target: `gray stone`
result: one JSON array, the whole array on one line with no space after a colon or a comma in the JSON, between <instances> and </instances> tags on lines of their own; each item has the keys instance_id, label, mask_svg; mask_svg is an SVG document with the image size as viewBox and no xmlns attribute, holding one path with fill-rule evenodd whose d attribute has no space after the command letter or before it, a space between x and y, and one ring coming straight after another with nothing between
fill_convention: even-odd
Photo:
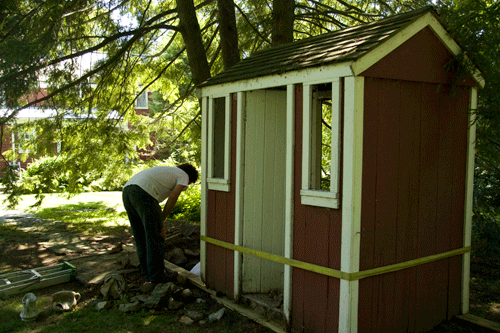
<instances>
[{"instance_id":1,"label":"gray stone","mask_svg":"<svg viewBox=\"0 0 500 333\"><path fill-rule=\"evenodd\" d=\"M199 257L200 255L200 253L198 249L193 250L189 249L185 249L184 251L185 255L193 257Z\"/></svg>"},{"instance_id":2,"label":"gray stone","mask_svg":"<svg viewBox=\"0 0 500 333\"><path fill-rule=\"evenodd\" d=\"M174 300L172 297L170 297L168 303L168 309L171 310L176 310L182 308L184 305L184 303L179 301Z\"/></svg>"},{"instance_id":3,"label":"gray stone","mask_svg":"<svg viewBox=\"0 0 500 333\"><path fill-rule=\"evenodd\" d=\"M193 292L189 289L184 289L183 291L182 289L181 295L183 298L187 298L193 295Z\"/></svg>"},{"instance_id":4,"label":"gray stone","mask_svg":"<svg viewBox=\"0 0 500 333\"><path fill-rule=\"evenodd\" d=\"M143 284L140 289L141 293L145 294L149 294L150 293L154 290L155 286L154 284L150 282L147 282Z\"/></svg>"},{"instance_id":5,"label":"gray stone","mask_svg":"<svg viewBox=\"0 0 500 333\"><path fill-rule=\"evenodd\" d=\"M140 310L142 307L141 303L137 301L133 303L120 304L119 306L119 310L123 312L134 312Z\"/></svg>"},{"instance_id":6,"label":"gray stone","mask_svg":"<svg viewBox=\"0 0 500 333\"><path fill-rule=\"evenodd\" d=\"M197 311L196 311L191 310L187 312L186 316L194 320L195 321L199 321L203 319L203 314Z\"/></svg>"},{"instance_id":7,"label":"gray stone","mask_svg":"<svg viewBox=\"0 0 500 333\"><path fill-rule=\"evenodd\" d=\"M96 310L99 311L103 310L108 309L112 306L112 303L109 301L101 301L96 304Z\"/></svg>"},{"instance_id":8,"label":"gray stone","mask_svg":"<svg viewBox=\"0 0 500 333\"><path fill-rule=\"evenodd\" d=\"M168 299L172 293L176 291L178 288L174 283L170 282L169 283L156 285L152 293L147 298L144 305L148 308L156 308L164 306L168 301Z\"/></svg>"},{"instance_id":9,"label":"gray stone","mask_svg":"<svg viewBox=\"0 0 500 333\"><path fill-rule=\"evenodd\" d=\"M221 319L225 312L225 308L221 308L220 310L214 313L210 314L208 318L209 322L219 321Z\"/></svg>"},{"instance_id":10,"label":"gray stone","mask_svg":"<svg viewBox=\"0 0 500 333\"><path fill-rule=\"evenodd\" d=\"M178 248L174 248L166 253L165 255L165 259L170 262L176 265L181 265L188 261L182 249Z\"/></svg>"},{"instance_id":11,"label":"gray stone","mask_svg":"<svg viewBox=\"0 0 500 333\"><path fill-rule=\"evenodd\" d=\"M148 297L149 296L143 295L135 295L137 296L133 296L130 300L131 302L135 302L138 301L142 303L145 303Z\"/></svg>"},{"instance_id":12,"label":"gray stone","mask_svg":"<svg viewBox=\"0 0 500 333\"><path fill-rule=\"evenodd\" d=\"M191 325L195 322L192 319L186 316L182 316L179 321L181 323L187 325Z\"/></svg>"},{"instance_id":13,"label":"gray stone","mask_svg":"<svg viewBox=\"0 0 500 333\"><path fill-rule=\"evenodd\" d=\"M121 274L112 273L105 276L103 284L100 289L101 294L106 298L119 299L121 294L123 294L126 290L126 282Z\"/></svg>"}]
</instances>

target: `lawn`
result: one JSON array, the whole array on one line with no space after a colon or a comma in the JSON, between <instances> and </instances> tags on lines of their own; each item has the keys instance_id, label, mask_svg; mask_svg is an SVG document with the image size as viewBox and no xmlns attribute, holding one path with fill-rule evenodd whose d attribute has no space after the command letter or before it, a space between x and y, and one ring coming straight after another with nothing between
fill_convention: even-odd
<instances>
[{"instance_id":1,"label":"lawn","mask_svg":"<svg viewBox=\"0 0 500 333\"><path fill-rule=\"evenodd\" d=\"M115 306L108 310L96 311L96 302L102 299L98 287L88 287L75 282L71 282L33 291L37 298L37 307L41 312L34 322L24 322L20 319L22 293L0 299L0 333L18 333L37 332L44 333L104 332L108 333L143 332L239 332L246 333L270 331L233 311L227 310L220 321L212 323L197 323L187 326L178 321L189 310L196 310L207 316L221 307L205 293L206 303L188 303L179 310L157 309L153 310L145 309L130 313L125 313L118 310L116 305L127 301L124 299L114 300ZM104 192L100 193L84 193L71 198L58 195L47 195L41 206L35 209L29 208L35 201L34 195L23 196L16 210L20 212L29 212L36 215L22 218L10 218L0 224L0 273L15 270L17 266L23 269L44 266L66 259L42 248L39 244L52 234L62 232L69 232L99 239L105 237L112 240L131 238L128 221L121 202L121 192ZM51 294L61 290L73 290L83 294L75 310L65 313L54 312L51 307ZM3 203L5 196L0 194L0 221L5 214L11 214ZM111 247L112 243L105 245Z\"/></svg>"}]
</instances>

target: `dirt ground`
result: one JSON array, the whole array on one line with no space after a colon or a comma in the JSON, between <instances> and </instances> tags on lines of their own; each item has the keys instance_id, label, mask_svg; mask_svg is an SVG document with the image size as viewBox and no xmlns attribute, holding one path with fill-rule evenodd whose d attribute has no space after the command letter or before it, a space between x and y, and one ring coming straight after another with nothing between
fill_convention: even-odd
<instances>
[{"instance_id":1,"label":"dirt ground","mask_svg":"<svg viewBox=\"0 0 500 333\"><path fill-rule=\"evenodd\" d=\"M129 232L125 231L120 236L83 238L83 243L88 244L88 248L84 248L76 252L48 247L47 243L51 241L51 235L35 232L27 234L0 234L0 272L25 269L51 265L98 253L109 253L119 244L131 244L134 240ZM499 265L494 262L475 258L472 262L471 269L471 284L470 305L471 313L494 322L500 322L500 282ZM95 302L100 290L94 285L84 285L73 281L66 287L81 293L82 297L79 306L95 306ZM437 327L431 332L489 332L474 325L469 325L453 320ZM7 216L9 223L14 223L18 226L27 227L47 222L28 214L16 212ZM247 319L242 317L241 321L242 325L249 325L247 332L264 332L269 331L256 324L249 324ZM131 281L137 279L138 273L131 273L125 278ZM192 240L188 246L195 247L199 240ZM186 263L188 271L192 266L193 261ZM5 213L0 219L0 223L5 223ZM52 288L46 288L42 293L50 293Z\"/></svg>"}]
</instances>

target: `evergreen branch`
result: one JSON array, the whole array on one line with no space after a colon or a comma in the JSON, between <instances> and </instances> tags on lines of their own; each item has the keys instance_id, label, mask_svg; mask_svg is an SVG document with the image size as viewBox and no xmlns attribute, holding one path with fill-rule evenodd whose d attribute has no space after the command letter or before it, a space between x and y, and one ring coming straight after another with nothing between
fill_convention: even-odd
<instances>
[{"instance_id":1,"label":"evergreen branch","mask_svg":"<svg viewBox=\"0 0 500 333\"><path fill-rule=\"evenodd\" d=\"M246 22L249 24L253 31L255 31L258 36L263 40L270 45L271 45L271 41L260 33L260 31L251 23L249 18L237 4L235 4L235 6L238 10Z\"/></svg>"}]
</instances>

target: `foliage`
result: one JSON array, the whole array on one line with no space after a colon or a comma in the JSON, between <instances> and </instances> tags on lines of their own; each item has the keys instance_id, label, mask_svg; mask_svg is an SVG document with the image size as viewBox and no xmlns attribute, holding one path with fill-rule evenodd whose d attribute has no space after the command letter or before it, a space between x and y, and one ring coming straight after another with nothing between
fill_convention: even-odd
<instances>
[{"instance_id":1,"label":"foliage","mask_svg":"<svg viewBox=\"0 0 500 333\"><path fill-rule=\"evenodd\" d=\"M479 249L490 254L500 246L500 140L500 93L500 67L498 62L500 51L500 3L489 0L475 0L453 1L441 1L441 14L453 36L460 44L467 55L481 71L486 81L485 89L480 89L478 95L478 109L473 111L476 117L477 132L476 149L474 199L474 240Z\"/></svg>"},{"instance_id":2,"label":"foliage","mask_svg":"<svg viewBox=\"0 0 500 333\"><path fill-rule=\"evenodd\" d=\"M201 204L201 189L200 184L192 184L182 194L179 198L171 214L171 218L178 220L185 220L199 222L201 214L200 210Z\"/></svg>"},{"instance_id":3,"label":"foliage","mask_svg":"<svg viewBox=\"0 0 500 333\"><path fill-rule=\"evenodd\" d=\"M27 169L15 174L16 176L14 183L7 184L11 187L8 199L15 198L19 195L24 194L35 194L37 198L36 206L40 205L46 193L55 193L66 192L75 194L86 191L104 191L119 190L136 169L131 167L131 165L123 163L115 168L114 172L94 172L90 171L82 173L66 170L61 166L65 162L63 156L41 157L29 165ZM18 202L15 200L8 200L12 208ZM67 189L71 186L71 192Z\"/></svg>"}]
</instances>

